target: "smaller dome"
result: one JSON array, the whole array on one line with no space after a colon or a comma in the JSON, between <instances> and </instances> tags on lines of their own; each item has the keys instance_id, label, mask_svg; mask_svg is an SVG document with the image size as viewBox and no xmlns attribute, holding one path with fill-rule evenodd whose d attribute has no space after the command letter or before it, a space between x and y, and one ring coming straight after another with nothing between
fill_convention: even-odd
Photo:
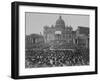
<instances>
[{"instance_id":1,"label":"smaller dome","mask_svg":"<svg viewBox=\"0 0 100 81\"><path fill-rule=\"evenodd\" d=\"M65 23L61 16L58 17L60 18L56 21L56 25L65 25Z\"/></svg>"}]
</instances>

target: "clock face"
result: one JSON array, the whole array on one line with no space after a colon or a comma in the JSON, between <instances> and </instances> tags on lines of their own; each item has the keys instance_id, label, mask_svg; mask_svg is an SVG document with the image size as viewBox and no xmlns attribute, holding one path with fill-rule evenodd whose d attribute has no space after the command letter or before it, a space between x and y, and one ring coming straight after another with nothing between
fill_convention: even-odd
<instances>
[{"instance_id":1,"label":"clock face","mask_svg":"<svg viewBox=\"0 0 100 81\"><path fill-rule=\"evenodd\" d=\"M63 32L59 31L55 31L55 34L61 34Z\"/></svg>"}]
</instances>

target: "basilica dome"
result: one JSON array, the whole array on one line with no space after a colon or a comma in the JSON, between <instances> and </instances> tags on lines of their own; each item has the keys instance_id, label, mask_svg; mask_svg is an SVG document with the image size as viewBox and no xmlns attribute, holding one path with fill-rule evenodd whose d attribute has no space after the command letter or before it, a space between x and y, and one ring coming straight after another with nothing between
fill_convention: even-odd
<instances>
[{"instance_id":1,"label":"basilica dome","mask_svg":"<svg viewBox=\"0 0 100 81\"><path fill-rule=\"evenodd\" d=\"M61 25L65 26L65 23L61 16L58 17L60 18L56 21L56 25Z\"/></svg>"}]
</instances>

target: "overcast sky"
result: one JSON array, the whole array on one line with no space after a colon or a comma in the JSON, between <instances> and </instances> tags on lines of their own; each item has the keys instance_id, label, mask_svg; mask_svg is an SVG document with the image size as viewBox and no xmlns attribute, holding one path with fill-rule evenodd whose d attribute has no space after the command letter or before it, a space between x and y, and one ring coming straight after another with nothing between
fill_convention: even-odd
<instances>
[{"instance_id":1,"label":"overcast sky","mask_svg":"<svg viewBox=\"0 0 100 81\"><path fill-rule=\"evenodd\" d=\"M43 27L47 25L49 26L54 25L55 25L56 21L59 17L61 15L62 17L62 18L65 22L66 27L67 25L70 26L71 25L74 30L76 30L78 26L90 27L89 26L89 16L87 15L80 15L76 14L78 15L70 14L60 14L60 15L58 14L52 14L46 13L48 14L44 13L40 14L42 13L36 13L32 12L34 13L27 12L26 14L25 12L26 24L26 35L28 35L34 33L40 34L40 31L43 35Z\"/></svg>"}]
</instances>

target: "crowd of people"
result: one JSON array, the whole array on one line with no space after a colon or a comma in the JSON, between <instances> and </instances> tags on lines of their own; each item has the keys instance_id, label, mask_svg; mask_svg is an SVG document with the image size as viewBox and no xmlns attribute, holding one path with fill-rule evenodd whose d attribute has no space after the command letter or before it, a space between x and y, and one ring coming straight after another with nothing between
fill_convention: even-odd
<instances>
[{"instance_id":1,"label":"crowd of people","mask_svg":"<svg viewBox=\"0 0 100 81\"><path fill-rule=\"evenodd\" d=\"M89 50L87 49L78 49L74 51L70 50L26 50L25 57L25 66L26 68L41 67L54 67L58 66L56 67L63 66L75 66L79 65L77 66L82 65L89 65Z\"/></svg>"}]
</instances>

